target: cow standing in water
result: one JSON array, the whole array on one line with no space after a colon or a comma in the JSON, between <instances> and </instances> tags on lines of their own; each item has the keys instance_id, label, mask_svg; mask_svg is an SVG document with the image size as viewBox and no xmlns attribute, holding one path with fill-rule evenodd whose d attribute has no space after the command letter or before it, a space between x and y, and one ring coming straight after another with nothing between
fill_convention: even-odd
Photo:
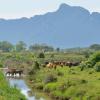
<instances>
[{"instance_id":1,"label":"cow standing in water","mask_svg":"<svg viewBox=\"0 0 100 100\"><path fill-rule=\"evenodd\" d=\"M6 73L6 75L7 75L11 76L9 75L13 76L17 74L19 74L20 77L23 72L23 70L10 69L8 69Z\"/></svg>"}]
</instances>

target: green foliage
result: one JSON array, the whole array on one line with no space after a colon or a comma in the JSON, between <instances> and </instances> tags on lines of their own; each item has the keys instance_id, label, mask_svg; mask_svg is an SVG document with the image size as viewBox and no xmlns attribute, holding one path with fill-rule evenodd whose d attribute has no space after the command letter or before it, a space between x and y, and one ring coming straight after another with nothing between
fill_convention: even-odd
<instances>
[{"instance_id":1,"label":"green foliage","mask_svg":"<svg viewBox=\"0 0 100 100\"><path fill-rule=\"evenodd\" d=\"M81 71L85 68L93 68L97 62L100 62L100 52L96 52L90 56L87 61L82 62L80 65Z\"/></svg>"},{"instance_id":2,"label":"green foliage","mask_svg":"<svg viewBox=\"0 0 100 100\"><path fill-rule=\"evenodd\" d=\"M77 67L73 68L72 69L68 68L66 66L62 68L58 67L57 66L57 70L52 69L48 70L47 68L41 68L34 76L33 74L34 80L33 78L34 82L33 86L35 89L37 87L38 89L40 86L41 90L43 90L45 92L51 97L55 100L55 99L60 100L65 100L70 99L75 100L79 100L83 99L84 100L88 100L88 98L92 98L89 100L97 100L97 98L100 94L100 73L94 71L93 68L85 69L82 71ZM72 72L75 72L75 74L72 74ZM42 86L40 85L42 82ZM36 85L36 87L34 85L35 83ZM63 77L62 75L63 72ZM92 91L91 89L92 87ZM70 71L71 70L71 73Z\"/></svg>"},{"instance_id":3,"label":"green foliage","mask_svg":"<svg viewBox=\"0 0 100 100\"><path fill-rule=\"evenodd\" d=\"M26 45L23 41L19 41L16 45L16 51L19 52L27 50L26 49Z\"/></svg>"},{"instance_id":4,"label":"green foliage","mask_svg":"<svg viewBox=\"0 0 100 100\"><path fill-rule=\"evenodd\" d=\"M48 93L52 91L56 90L56 86L57 88L56 83L49 83L47 84L46 84L43 90L43 91Z\"/></svg>"},{"instance_id":5,"label":"green foliage","mask_svg":"<svg viewBox=\"0 0 100 100\"><path fill-rule=\"evenodd\" d=\"M2 41L1 43L0 41L0 50L4 52L9 52L13 49L13 45L10 43L6 41Z\"/></svg>"},{"instance_id":6,"label":"green foliage","mask_svg":"<svg viewBox=\"0 0 100 100\"><path fill-rule=\"evenodd\" d=\"M47 84L48 83L57 81L57 79L55 75L53 74L49 74L45 76L47 77L44 78L44 83Z\"/></svg>"},{"instance_id":7,"label":"green foliage","mask_svg":"<svg viewBox=\"0 0 100 100\"><path fill-rule=\"evenodd\" d=\"M9 86L7 81L6 80L4 76L1 72L0 70L0 100L26 100L24 96L20 93L20 90L18 90L15 88Z\"/></svg>"},{"instance_id":8,"label":"green foliage","mask_svg":"<svg viewBox=\"0 0 100 100\"><path fill-rule=\"evenodd\" d=\"M45 57L44 53L39 53L38 56L38 58L45 58Z\"/></svg>"},{"instance_id":9,"label":"green foliage","mask_svg":"<svg viewBox=\"0 0 100 100\"><path fill-rule=\"evenodd\" d=\"M100 72L100 62L97 62L94 67L94 69L98 72Z\"/></svg>"},{"instance_id":10,"label":"green foliage","mask_svg":"<svg viewBox=\"0 0 100 100\"><path fill-rule=\"evenodd\" d=\"M0 62L0 68L3 68L3 64L4 63Z\"/></svg>"},{"instance_id":11,"label":"green foliage","mask_svg":"<svg viewBox=\"0 0 100 100\"><path fill-rule=\"evenodd\" d=\"M51 52L55 49L54 48L45 44L33 44L35 45L31 45L29 48L30 51L34 51L37 52L41 51L46 52Z\"/></svg>"},{"instance_id":12,"label":"green foliage","mask_svg":"<svg viewBox=\"0 0 100 100\"><path fill-rule=\"evenodd\" d=\"M94 44L90 46L90 49L96 50L100 50L100 44Z\"/></svg>"},{"instance_id":13,"label":"green foliage","mask_svg":"<svg viewBox=\"0 0 100 100\"><path fill-rule=\"evenodd\" d=\"M90 63L91 61L91 66L93 66L98 62L100 61L100 52L97 52L93 54L89 59Z\"/></svg>"},{"instance_id":14,"label":"green foliage","mask_svg":"<svg viewBox=\"0 0 100 100\"><path fill-rule=\"evenodd\" d=\"M40 69L39 64L37 61L35 61L33 67L34 70Z\"/></svg>"}]
</instances>

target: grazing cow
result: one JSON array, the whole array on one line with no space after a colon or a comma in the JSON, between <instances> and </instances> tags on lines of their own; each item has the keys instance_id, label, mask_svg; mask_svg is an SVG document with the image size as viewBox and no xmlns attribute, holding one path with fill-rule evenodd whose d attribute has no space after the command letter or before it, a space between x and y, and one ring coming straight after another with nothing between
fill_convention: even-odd
<instances>
[{"instance_id":1,"label":"grazing cow","mask_svg":"<svg viewBox=\"0 0 100 100\"><path fill-rule=\"evenodd\" d=\"M16 69L8 69L6 73L7 76L7 74L10 75L10 74L13 75L15 74Z\"/></svg>"},{"instance_id":2,"label":"grazing cow","mask_svg":"<svg viewBox=\"0 0 100 100\"><path fill-rule=\"evenodd\" d=\"M48 69L49 68L53 68L56 69L57 65L54 63L50 62L46 65Z\"/></svg>"},{"instance_id":3,"label":"grazing cow","mask_svg":"<svg viewBox=\"0 0 100 100\"><path fill-rule=\"evenodd\" d=\"M73 66L77 66L81 63L79 62L66 62L66 66L72 67Z\"/></svg>"},{"instance_id":4,"label":"grazing cow","mask_svg":"<svg viewBox=\"0 0 100 100\"><path fill-rule=\"evenodd\" d=\"M57 66L61 66L61 67L65 66L69 66L71 68L73 66L77 66L81 63L80 62L76 62L68 61L67 62L63 61L55 61L51 62L45 62L45 66L48 68L55 68L56 70Z\"/></svg>"}]
</instances>

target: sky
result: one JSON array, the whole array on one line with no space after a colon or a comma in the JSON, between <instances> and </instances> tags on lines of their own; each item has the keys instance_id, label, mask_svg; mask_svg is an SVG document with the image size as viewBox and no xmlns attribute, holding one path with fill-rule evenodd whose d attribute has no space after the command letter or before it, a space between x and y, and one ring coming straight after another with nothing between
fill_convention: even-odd
<instances>
[{"instance_id":1,"label":"sky","mask_svg":"<svg viewBox=\"0 0 100 100\"><path fill-rule=\"evenodd\" d=\"M44 13L56 11L59 8L60 4L65 3L72 6L79 6L83 7L87 9L91 12L100 12L100 0L0 0L0 18L11 19L13 19L23 17L28 17L28 18L33 16L36 15L44 14Z\"/></svg>"}]
</instances>

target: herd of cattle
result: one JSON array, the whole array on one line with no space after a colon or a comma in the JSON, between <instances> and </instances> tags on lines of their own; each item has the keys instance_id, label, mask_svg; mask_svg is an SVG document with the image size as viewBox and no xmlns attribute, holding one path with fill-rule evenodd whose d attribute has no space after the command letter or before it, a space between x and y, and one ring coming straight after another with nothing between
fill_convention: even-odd
<instances>
[{"instance_id":1,"label":"herd of cattle","mask_svg":"<svg viewBox=\"0 0 100 100\"><path fill-rule=\"evenodd\" d=\"M80 63L81 62L76 62L66 61L68 62L62 61L50 61L52 62L46 61L44 64L45 67L50 68L54 68L55 69L59 66L63 67L64 66L69 66L70 68L74 66L78 66ZM20 77L22 73L23 75L23 70L19 70L12 68L13 69L9 69L6 71L6 75L10 75L15 76L13 75L19 74Z\"/></svg>"},{"instance_id":2,"label":"herd of cattle","mask_svg":"<svg viewBox=\"0 0 100 100\"><path fill-rule=\"evenodd\" d=\"M55 68L56 70L57 66L62 66L60 67L67 66L72 67L73 66L77 66L81 63L80 62L76 62L66 61L68 62L62 61L56 61L48 62L49 61L45 62L45 66L48 68Z\"/></svg>"},{"instance_id":3,"label":"herd of cattle","mask_svg":"<svg viewBox=\"0 0 100 100\"><path fill-rule=\"evenodd\" d=\"M11 76L9 75L13 76L19 74L20 77L23 72L23 70L18 70L14 68L10 68L12 69L7 69L6 74L7 75Z\"/></svg>"}]
</instances>

